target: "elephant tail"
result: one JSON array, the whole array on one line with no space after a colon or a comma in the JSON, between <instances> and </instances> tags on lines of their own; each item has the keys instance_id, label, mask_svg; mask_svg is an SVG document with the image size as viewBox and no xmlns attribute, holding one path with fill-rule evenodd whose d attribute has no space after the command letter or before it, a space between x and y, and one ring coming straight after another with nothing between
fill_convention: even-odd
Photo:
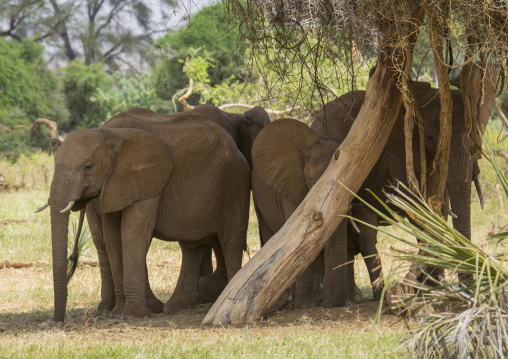
<instances>
[{"instance_id":1,"label":"elephant tail","mask_svg":"<svg viewBox=\"0 0 508 359\"><path fill-rule=\"evenodd\" d=\"M74 245L72 253L68 259L67 282L68 284L71 279L77 267L79 255L78 245L83 225L85 213L85 208L80 211L79 223L78 221L78 228L75 237Z\"/></svg>"},{"instance_id":2,"label":"elephant tail","mask_svg":"<svg viewBox=\"0 0 508 359\"><path fill-rule=\"evenodd\" d=\"M479 198L480 204L482 211L484 208L484 199L483 192L482 190L480 181L478 176L477 175L474 179L474 182L477 193Z\"/></svg>"},{"instance_id":3,"label":"elephant tail","mask_svg":"<svg viewBox=\"0 0 508 359\"><path fill-rule=\"evenodd\" d=\"M480 169L478 163L478 159L475 159L473 165L473 179L480 203L480 204L482 211L484 208L484 198L479 177L480 171Z\"/></svg>"}]
</instances>

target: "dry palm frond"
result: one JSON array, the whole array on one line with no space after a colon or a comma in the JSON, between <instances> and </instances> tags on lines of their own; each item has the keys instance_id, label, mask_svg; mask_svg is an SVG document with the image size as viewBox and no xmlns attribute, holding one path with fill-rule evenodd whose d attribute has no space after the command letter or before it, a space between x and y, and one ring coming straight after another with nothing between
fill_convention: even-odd
<instances>
[{"instance_id":1,"label":"dry palm frond","mask_svg":"<svg viewBox=\"0 0 508 359\"><path fill-rule=\"evenodd\" d=\"M410 335L403 341L415 358L435 357L458 358L504 358L508 356L508 298L506 291L508 280L507 262L502 239L508 236L507 232L491 235L489 249L480 248L458 232L428 205L420 195L412 193L403 184L399 183L392 190L392 194L385 194L389 202L407 214L407 218L399 215L383 202L388 216L365 203L383 219L417 238L418 244L387 232L382 228L377 228L414 249L409 251L394 250L394 257L401 263L411 263L410 274L390 290L392 303L390 307L399 309L403 314L416 316L418 324L410 329ZM427 268L445 269L461 273L455 281L448 282L444 279L435 279L429 275L423 284L412 275L417 269L425 275ZM493 154L492 145L485 138L486 148L501 186L508 198L508 182L497 160ZM394 276L394 270L386 280L385 293Z\"/></svg>"},{"instance_id":2,"label":"dry palm frond","mask_svg":"<svg viewBox=\"0 0 508 359\"><path fill-rule=\"evenodd\" d=\"M379 213L384 219L416 237L419 243L415 243L393 235L393 237L418 250L417 252L394 250L396 260L412 263L412 269L419 268L424 274L426 268L433 267L461 272L460 281L448 282L430 277L424 284L408 276L398 286L411 288L393 295L391 308L398 308L405 314L415 314L419 317L417 326L410 329L410 335L404 341L409 346L413 356L418 358L429 357L477 358L482 357L505 358L508 353L508 299L505 292L508 281L508 272L505 268L504 252L498 251L502 248L495 239L490 252L479 247L464 237L430 208L420 196L412 194L406 187L399 183L394 189L394 194L387 194L388 200L406 213L411 220L401 217L386 207L392 218Z\"/></svg>"}]
</instances>

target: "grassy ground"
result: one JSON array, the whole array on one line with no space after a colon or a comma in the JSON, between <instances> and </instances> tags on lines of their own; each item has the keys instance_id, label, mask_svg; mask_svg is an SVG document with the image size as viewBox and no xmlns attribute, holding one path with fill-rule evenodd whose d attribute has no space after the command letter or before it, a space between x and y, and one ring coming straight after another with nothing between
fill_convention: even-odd
<instances>
[{"instance_id":1,"label":"grassy ground","mask_svg":"<svg viewBox=\"0 0 508 359\"><path fill-rule=\"evenodd\" d=\"M68 313L65 324L50 323L53 307L53 293L51 263L50 218L48 210L35 215L31 212L47 200L48 189L0 193L0 261L31 262L38 266L22 269L0 268L0 358L57 357L91 358L100 357L144 358L189 357L340 357L363 358L406 357L405 348L398 348L399 341L405 334L404 326L393 315L383 315L380 327L372 329L376 303L368 301L345 308L300 310L283 310L265 320L248 327L203 327L199 325L211 305L204 305L192 310L183 311L169 316L161 314L142 320L120 321L95 313L94 309L98 303L100 295L99 268L92 266L80 266L69 286ZM181 256L177 244L154 240L148 255L148 262L151 285L157 296L164 301L168 299L174 289L179 271ZM474 242L481 242L498 219L501 206L495 187L489 184L491 173L487 169L482 174L486 190L486 208L482 212L473 189L472 225ZM390 253L390 247L400 247L399 243L385 235L380 235L378 244L385 274L396 265ZM356 260L356 281L368 299L371 295L367 272L361 261ZM255 217L252 212L248 241L250 256L254 255L259 249ZM96 253L93 249L87 259L94 259ZM244 261L248 261L248 254L244 254ZM75 213L71 220L78 220ZM501 218L503 224L508 218Z\"/></svg>"}]
</instances>

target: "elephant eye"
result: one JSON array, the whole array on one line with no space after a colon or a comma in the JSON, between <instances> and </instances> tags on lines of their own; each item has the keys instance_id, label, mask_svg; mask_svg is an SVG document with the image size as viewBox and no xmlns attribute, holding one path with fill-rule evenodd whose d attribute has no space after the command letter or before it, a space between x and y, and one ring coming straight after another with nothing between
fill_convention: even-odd
<instances>
[{"instance_id":1,"label":"elephant eye","mask_svg":"<svg viewBox=\"0 0 508 359\"><path fill-rule=\"evenodd\" d=\"M88 171L92 168L92 164L88 164L84 166L85 171Z\"/></svg>"}]
</instances>

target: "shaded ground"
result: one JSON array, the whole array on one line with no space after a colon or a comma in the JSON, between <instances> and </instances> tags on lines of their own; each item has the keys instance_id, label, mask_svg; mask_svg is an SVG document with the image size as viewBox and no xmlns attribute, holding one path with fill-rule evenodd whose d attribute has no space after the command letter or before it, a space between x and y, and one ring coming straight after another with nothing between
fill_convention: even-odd
<instances>
[{"instance_id":1,"label":"shaded ground","mask_svg":"<svg viewBox=\"0 0 508 359\"><path fill-rule=\"evenodd\" d=\"M126 321L111 318L107 315L97 313L93 310L87 309L76 309L69 312L64 323L55 323L47 319L52 316L52 312L45 311L19 314L6 314L0 315L0 331L4 334L11 334L44 331L62 331L69 335L75 334L80 335L84 334L100 336L104 340L114 340L124 336L139 337L140 341L146 335L150 337L155 330L159 335L165 331L171 331L176 329L203 330L213 331L216 327L208 326L202 326L201 322L212 304L198 306L196 309L181 311L171 315L159 314L143 319L130 319ZM340 308L316 308L296 310L285 310L278 311L269 317L248 326L237 327L229 325L219 328L224 329L237 329L247 327L259 330L266 328L272 330L278 327L291 327L297 325L310 325L322 328L341 327L356 331L371 330L379 303L368 301L346 307ZM401 324L395 322L399 319L390 313L381 316L380 328L392 327L392 329L400 329Z\"/></svg>"}]
</instances>

